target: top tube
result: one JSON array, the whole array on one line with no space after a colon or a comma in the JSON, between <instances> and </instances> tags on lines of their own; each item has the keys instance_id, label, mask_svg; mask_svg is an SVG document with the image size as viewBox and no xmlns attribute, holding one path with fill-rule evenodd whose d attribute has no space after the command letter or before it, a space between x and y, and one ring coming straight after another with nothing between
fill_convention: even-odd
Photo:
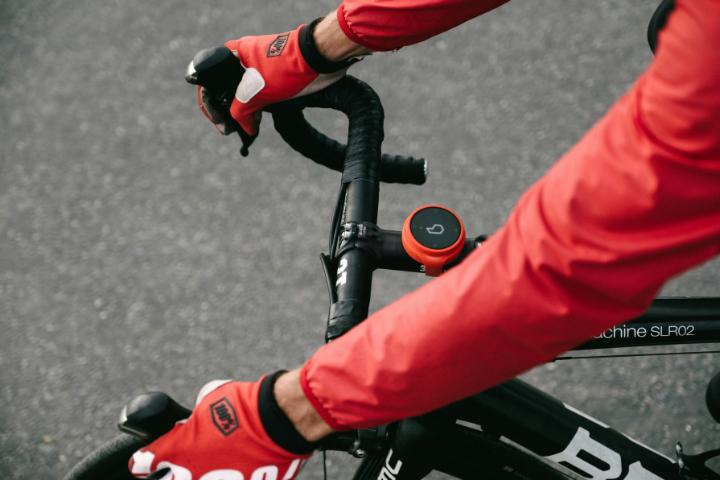
<instances>
[{"instance_id":1,"label":"top tube","mask_svg":"<svg viewBox=\"0 0 720 480\"><path fill-rule=\"evenodd\" d=\"M578 350L586 350L610 348L664 345L676 345L720 342L720 298L686 297L656 299L645 314L624 324L611 327L589 341L576 348Z\"/></svg>"}]
</instances>

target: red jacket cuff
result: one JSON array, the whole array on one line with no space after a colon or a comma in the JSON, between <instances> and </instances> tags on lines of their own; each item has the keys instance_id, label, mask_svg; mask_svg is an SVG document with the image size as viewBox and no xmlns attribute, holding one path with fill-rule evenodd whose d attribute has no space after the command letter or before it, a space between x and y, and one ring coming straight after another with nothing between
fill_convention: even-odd
<instances>
[{"instance_id":1,"label":"red jacket cuff","mask_svg":"<svg viewBox=\"0 0 720 480\"><path fill-rule=\"evenodd\" d=\"M312 356L303 366L300 373L300 382L303 392L314 408L323 420L334 430L339 431L348 429L336 421L324 407L319 399L316 397L309 384L308 375L309 364L312 362Z\"/></svg>"}]
</instances>

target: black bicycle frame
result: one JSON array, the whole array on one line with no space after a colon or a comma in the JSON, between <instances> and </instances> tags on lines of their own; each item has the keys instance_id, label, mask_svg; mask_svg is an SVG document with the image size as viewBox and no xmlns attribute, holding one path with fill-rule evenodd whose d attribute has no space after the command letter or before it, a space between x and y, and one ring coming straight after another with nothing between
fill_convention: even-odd
<instances>
[{"instance_id":1,"label":"black bicycle frame","mask_svg":"<svg viewBox=\"0 0 720 480\"><path fill-rule=\"evenodd\" d=\"M382 480L419 480L431 470L438 470L463 479L574 478L644 480L667 479L681 479L681 467L677 461L636 442L628 437L519 380L513 380L428 415L398 423L390 437L388 448L375 454L367 463L382 463L374 468L373 476L355 476Z\"/></svg>"},{"instance_id":2,"label":"black bicycle frame","mask_svg":"<svg viewBox=\"0 0 720 480\"><path fill-rule=\"evenodd\" d=\"M619 347L708 343L720 341L720 298L709 298L684 297L680 298L664 298L656 299L645 314L624 324L609 329L578 348L579 349L593 349Z\"/></svg>"}]
</instances>

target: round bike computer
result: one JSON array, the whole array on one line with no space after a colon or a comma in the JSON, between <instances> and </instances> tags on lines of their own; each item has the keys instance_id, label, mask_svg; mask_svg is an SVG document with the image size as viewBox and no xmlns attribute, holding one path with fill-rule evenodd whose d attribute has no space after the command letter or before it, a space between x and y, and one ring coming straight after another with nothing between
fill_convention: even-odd
<instances>
[{"instance_id":1,"label":"round bike computer","mask_svg":"<svg viewBox=\"0 0 720 480\"><path fill-rule=\"evenodd\" d=\"M452 211L446 207L439 205L426 205L418 208L409 215L404 224L401 236L403 247L410 257L425 267L425 272L429 275L436 276L443 272L443 267L456 258L463 248L465 237L464 227L459 217Z\"/></svg>"}]
</instances>

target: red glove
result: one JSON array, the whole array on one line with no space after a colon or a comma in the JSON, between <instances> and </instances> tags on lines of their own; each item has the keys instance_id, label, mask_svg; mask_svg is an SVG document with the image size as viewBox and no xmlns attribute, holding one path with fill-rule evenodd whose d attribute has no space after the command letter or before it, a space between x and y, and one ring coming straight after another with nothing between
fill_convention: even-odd
<instances>
[{"instance_id":1,"label":"red glove","mask_svg":"<svg viewBox=\"0 0 720 480\"><path fill-rule=\"evenodd\" d=\"M236 92L235 98L231 104L230 113L246 133L253 136L257 135L260 121L260 112L265 106L318 91L332 84L344 76L348 67L357 60L331 62L320 55L313 39L314 28L321 19L317 19L307 25L302 25L293 31L274 35L249 36L229 41L225 44L237 57L246 70Z\"/></svg>"},{"instance_id":2,"label":"red glove","mask_svg":"<svg viewBox=\"0 0 720 480\"><path fill-rule=\"evenodd\" d=\"M273 393L273 386L281 371L253 383L219 380L206 384L198 395L196 406L188 420L177 423L169 432L134 454L129 463L130 472L137 478L145 478L149 475L166 480L290 480L295 478L304 462L312 453L314 445L302 438L278 406Z\"/></svg>"}]
</instances>

